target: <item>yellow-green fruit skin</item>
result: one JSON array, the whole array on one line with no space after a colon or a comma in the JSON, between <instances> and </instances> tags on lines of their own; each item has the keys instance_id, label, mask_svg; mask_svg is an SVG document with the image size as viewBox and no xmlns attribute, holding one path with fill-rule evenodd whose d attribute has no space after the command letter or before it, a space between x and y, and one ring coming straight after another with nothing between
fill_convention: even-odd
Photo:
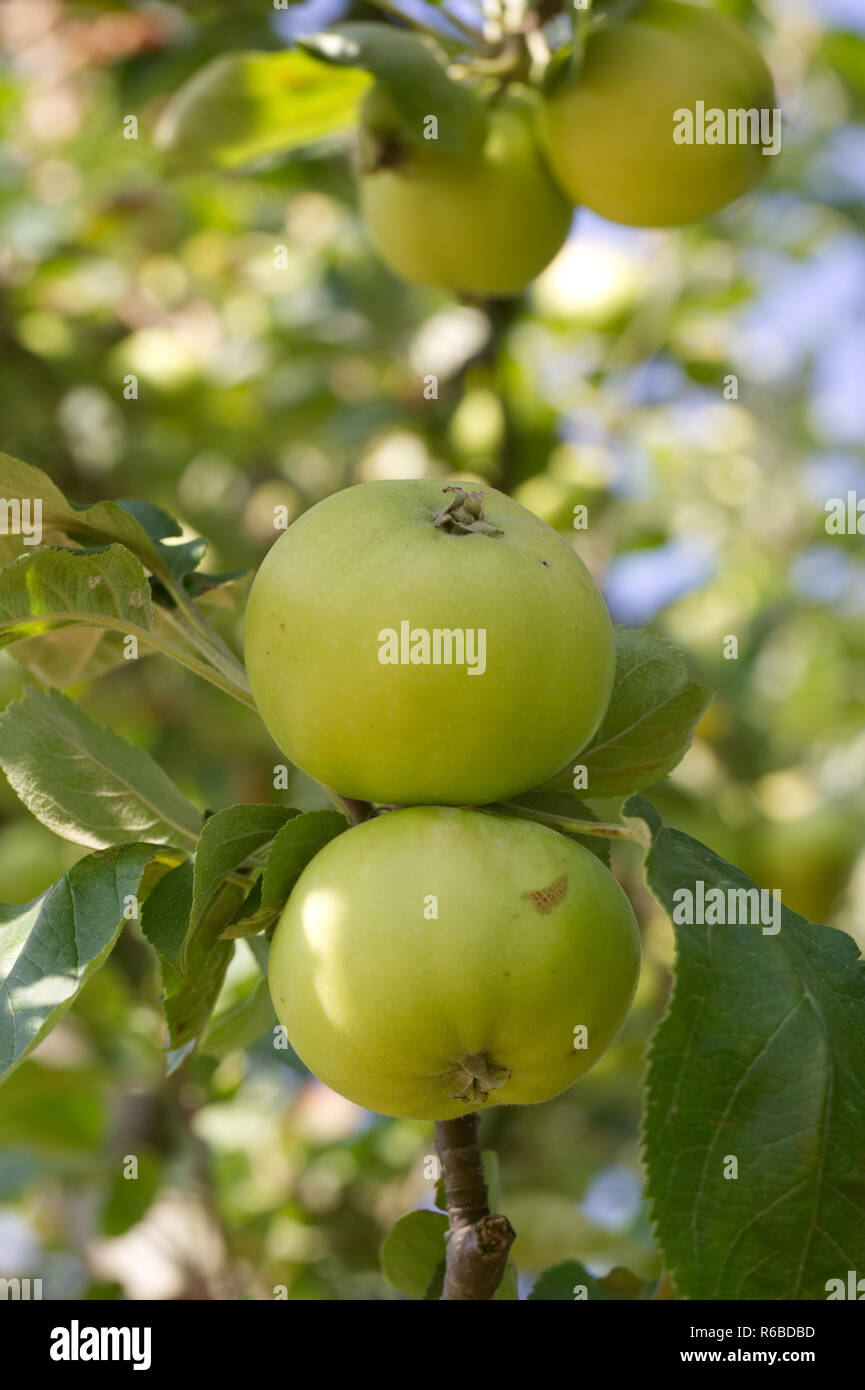
<instances>
[{"instance_id":1,"label":"yellow-green fruit skin","mask_svg":"<svg viewBox=\"0 0 865 1390\"><path fill-rule=\"evenodd\" d=\"M271 548L254 579L245 619L245 654L250 683L258 708L276 743L295 764L328 787L344 795L383 804L484 804L517 794L552 778L590 739L606 710L615 670L615 638L604 602L583 562L561 536L505 495L483 488L484 516L504 534L450 534L433 523L450 496L437 481L373 481L336 493L302 515ZM469 674L467 664L381 664L382 631L398 631L404 619L415 630L484 630L486 650L483 674Z\"/></svg>"},{"instance_id":2,"label":"yellow-green fruit skin","mask_svg":"<svg viewBox=\"0 0 865 1390\"><path fill-rule=\"evenodd\" d=\"M491 1092L485 1104L532 1104L557 1096L593 1065L619 1031L629 1011L640 972L640 938L631 905L615 878L592 853L553 830L525 821L455 808L421 807L387 813L345 832L327 845L304 870L279 921L270 949L269 982L275 1010L296 1053L322 1082L360 1106L389 1116L446 1120L480 1107L479 1101L462 1099L466 1059L483 1058L491 1072L506 1081ZM574 1047L580 1027L587 1029L585 1049Z\"/></svg>"},{"instance_id":3,"label":"yellow-green fruit skin","mask_svg":"<svg viewBox=\"0 0 865 1390\"><path fill-rule=\"evenodd\" d=\"M361 177L359 206L376 253L392 271L408 282L489 296L517 294L553 259L567 236L573 211L545 165L537 137L535 103L515 96L489 108L486 137L479 152L453 156L435 148L409 153L398 167L378 169Z\"/></svg>"},{"instance_id":4,"label":"yellow-green fruit skin","mask_svg":"<svg viewBox=\"0 0 865 1390\"><path fill-rule=\"evenodd\" d=\"M765 173L770 161L758 144L675 144L674 113L682 108L694 111L699 100L706 108L771 110L775 105L772 77L758 49L741 27L723 14L670 0L651 0L629 19L600 28L587 42L584 63L575 81L556 88L544 105L541 127L550 165L567 195L611 221L647 227L681 225L704 217L738 199Z\"/></svg>"}]
</instances>

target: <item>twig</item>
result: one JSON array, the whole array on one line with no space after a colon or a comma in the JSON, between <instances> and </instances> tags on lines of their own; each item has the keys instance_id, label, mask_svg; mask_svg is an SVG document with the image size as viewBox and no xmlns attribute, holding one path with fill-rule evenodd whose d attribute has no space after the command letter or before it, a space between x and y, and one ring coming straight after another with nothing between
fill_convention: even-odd
<instances>
[{"instance_id":1,"label":"twig","mask_svg":"<svg viewBox=\"0 0 865 1390\"><path fill-rule=\"evenodd\" d=\"M441 6L441 13L448 23L453 26L479 46L487 46L487 41L481 32L449 12L445 2Z\"/></svg>"},{"instance_id":2,"label":"twig","mask_svg":"<svg viewBox=\"0 0 865 1390\"><path fill-rule=\"evenodd\" d=\"M459 41L454 34L449 34L404 12L391 0L372 0L372 4L379 10L397 20L409 30L413 30L435 40L444 47L452 46ZM483 36L472 33L473 38L483 43ZM442 15L450 22L454 22L451 17L443 10ZM463 28L463 25L456 25L457 28Z\"/></svg>"},{"instance_id":3,"label":"twig","mask_svg":"<svg viewBox=\"0 0 865 1390\"><path fill-rule=\"evenodd\" d=\"M483 347L463 364L459 378L460 392L464 391L467 378L474 367L482 367L488 372L491 387L499 400L503 415L503 433L498 462L500 467L495 487L508 494L518 480L519 451L516 425L510 398L508 375L505 359L507 337L522 309L523 302L520 296L500 298L479 297L465 294L461 301L484 312L490 325L490 334Z\"/></svg>"},{"instance_id":4,"label":"twig","mask_svg":"<svg viewBox=\"0 0 865 1390\"><path fill-rule=\"evenodd\" d=\"M556 16L563 8L562 0L540 0L527 10L524 21L524 28L527 30L540 27ZM574 0L570 0L570 8L574 8Z\"/></svg>"},{"instance_id":5,"label":"twig","mask_svg":"<svg viewBox=\"0 0 865 1390\"><path fill-rule=\"evenodd\" d=\"M449 1228L447 1235L446 1266L442 1300L488 1301L492 1299L504 1275L515 1232L505 1215L490 1214L481 1154L478 1142L478 1115L473 1113L455 1119L436 1122L436 1146L439 1157L448 1210Z\"/></svg>"}]
</instances>

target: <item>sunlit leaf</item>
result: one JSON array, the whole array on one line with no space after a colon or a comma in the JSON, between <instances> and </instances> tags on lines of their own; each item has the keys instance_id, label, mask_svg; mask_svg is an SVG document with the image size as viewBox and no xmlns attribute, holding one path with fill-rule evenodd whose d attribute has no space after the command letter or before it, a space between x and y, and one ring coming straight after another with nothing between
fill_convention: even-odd
<instances>
[{"instance_id":1,"label":"sunlit leaf","mask_svg":"<svg viewBox=\"0 0 865 1390\"><path fill-rule=\"evenodd\" d=\"M178 969L181 965L191 912L193 887L193 866L191 861L186 861L167 872L149 894L142 910L142 932L163 960Z\"/></svg>"},{"instance_id":2,"label":"sunlit leaf","mask_svg":"<svg viewBox=\"0 0 865 1390\"><path fill-rule=\"evenodd\" d=\"M253 931L261 931L272 923L280 913L294 885L305 867L326 843L346 829L347 823L344 817L336 811L324 810L297 815L281 828L273 840L262 876L260 890L251 912L244 915L223 934L229 936L249 935Z\"/></svg>"},{"instance_id":3,"label":"sunlit leaf","mask_svg":"<svg viewBox=\"0 0 865 1390\"><path fill-rule=\"evenodd\" d=\"M425 127L429 116L434 115L437 122L436 149L453 153L469 149L479 140L484 125L482 109L474 93L449 78L444 64L427 43L409 31L372 22L355 22L335 25L320 34L305 36L300 42L304 48L331 64L361 68L372 74L387 93L401 118L405 136L418 144L426 143Z\"/></svg>"},{"instance_id":4,"label":"sunlit leaf","mask_svg":"<svg viewBox=\"0 0 865 1390\"><path fill-rule=\"evenodd\" d=\"M157 851L154 845L136 844L109 849L86 856L44 894L25 905L0 905L0 1079L16 1067L66 1012L89 975L105 961L118 936L126 915L135 907L143 870Z\"/></svg>"},{"instance_id":5,"label":"sunlit leaf","mask_svg":"<svg viewBox=\"0 0 865 1390\"><path fill-rule=\"evenodd\" d=\"M224 1012L214 1016L201 1044L202 1051L215 1056L223 1057L234 1051L246 1049L275 1026L277 1021L271 1000L267 979L260 979L249 987L245 995Z\"/></svg>"},{"instance_id":6,"label":"sunlit leaf","mask_svg":"<svg viewBox=\"0 0 865 1390\"><path fill-rule=\"evenodd\" d=\"M128 549L155 575L164 581L171 581L178 573L195 568L207 544L199 540L175 546L164 542L182 534L180 526L160 508L139 499L123 501L104 501L82 506L71 503L48 475L38 468L4 453L0 453L0 494L6 498L37 499L41 502L42 541L69 540L81 546L105 546L117 541Z\"/></svg>"},{"instance_id":7,"label":"sunlit leaf","mask_svg":"<svg viewBox=\"0 0 865 1390\"><path fill-rule=\"evenodd\" d=\"M0 570L0 647L77 622L88 627L101 626L140 636L144 641L154 622L147 578L139 561L121 545L113 545L97 551L83 551L46 547L21 555Z\"/></svg>"},{"instance_id":8,"label":"sunlit leaf","mask_svg":"<svg viewBox=\"0 0 865 1390\"><path fill-rule=\"evenodd\" d=\"M580 793L590 800L627 796L663 778L678 764L691 742L696 724L712 699L712 692L698 685L689 677L682 653L669 643L647 632L616 627L616 670L612 695L601 726L587 747L574 758L573 765L587 768L587 785ZM573 788L573 766L567 767L547 785L553 789Z\"/></svg>"},{"instance_id":9,"label":"sunlit leaf","mask_svg":"<svg viewBox=\"0 0 865 1390\"><path fill-rule=\"evenodd\" d=\"M92 722L76 705L59 694L28 687L20 700L10 703L0 715L0 765L16 793L36 818L58 834L78 843L98 848L144 841L187 848L196 841L202 818L150 756L115 733Z\"/></svg>"},{"instance_id":10,"label":"sunlit leaf","mask_svg":"<svg viewBox=\"0 0 865 1390\"><path fill-rule=\"evenodd\" d=\"M286 823L300 814L296 810L265 804L261 805L240 805L224 809L208 819L201 833L195 861L194 893L191 911L191 929L196 927L226 876L242 866L248 858L273 839Z\"/></svg>"},{"instance_id":11,"label":"sunlit leaf","mask_svg":"<svg viewBox=\"0 0 865 1390\"><path fill-rule=\"evenodd\" d=\"M853 938L836 929L811 923L784 907L778 925L771 920L773 901L768 894L757 924L737 924L744 912L730 893L759 892L747 876L687 834L662 826L641 796L626 803L626 814L642 817L654 830L647 866L649 886L673 919L677 952L673 998L651 1046L643 1140L651 1214L665 1263L682 1297L698 1299L826 1299L826 1282L861 1266L865 1242L865 963ZM676 914L715 889L734 923L678 925Z\"/></svg>"},{"instance_id":12,"label":"sunlit leaf","mask_svg":"<svg viewBox=\"0 0 865 1390\"><path fill-rule=\"evenodd\" d=\"M230 53L215 59L199 70L171 99L161 115L155 134L156 144L168 153L172 170L187 171L214 166L229 169L266 155L307 146L344 131L353 125L359 98L370 81L365 74L349 69L338 74L305 53L295 51L267 53Z\"/></svg>"}]
</instances>

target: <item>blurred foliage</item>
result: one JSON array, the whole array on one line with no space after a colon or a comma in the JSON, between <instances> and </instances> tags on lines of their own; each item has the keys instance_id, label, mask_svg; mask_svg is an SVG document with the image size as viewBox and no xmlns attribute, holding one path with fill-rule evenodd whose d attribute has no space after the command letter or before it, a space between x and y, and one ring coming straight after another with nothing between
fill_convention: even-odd
<instances>
[{"instance_id":1,"label":"blurred foliage","mask_svg":"<svg viewBox=\"0 0 865 1390\"><path fill-rule=\"evenodd\" d=\"M291 158L269 157L251 171L167 178L150 136L168 95L212 55L276 47L335 18L371 18L370 8L327 0L275 9L252 1L122 4L0 0L0 354L0 447L45 469L76 502L131 495L159 504L212 542L205 566L216 573L255 566L272 540L275 505L294 515L345 484L373 478L468 475L494 482L567 533L575 504L589 506L589 529L571 534L604 589L615 620L645 626L685 648L695 678L719 692L671 781L649 791L667 821L691 832L808 917L846 927L865 945L865 570L861 537L826 534L825 501L865 490L865 20L841 0L724 4L754 27L777 74L786 119L785 148L757 194L710 222L674 233L624 230L579 212L569 244L520 304L474 305L400 285L372 259L355 209L350 157L340 140ZM399 1215L434 1202L431 1126L372 1117L325 1090L264 1036L248 1051L198 1057L166 1079L153 955L132 925L72 1011L0 1092L0 1273L43 1276L46 1296L215 1298L374 1299L399 1297L380 1275L378 1245ZM492 1110L483 1120L483 1143L500 1155L504 1208L519 1233L514 1253L524 1293L535 1270L578 1257L595 1274L622 1263L648 1280L659 1273L640 1193L638 1134L643 1047L664 1006L673 939L629 846L613 856L644 923L647 964L635 1009L618 1044L573 1092L533 1111ZM272 791L273 748L255 715L157 657L70 692L90 715L147 748L202 810L266 800L308 809L325 805L320 789L298 774L287 792ZM25 901L51 883L81 853L31 820L5 783L0 788L0 900ZM258 965L240 942L226 984L225 1008L256 986ZM0 704L21 693L22 668L0 657ZM137 1181L122 1176L129 1154L140 1160ZM727 637L738 637L738 659L724 657Z\"/></svg>"}]
</instances>

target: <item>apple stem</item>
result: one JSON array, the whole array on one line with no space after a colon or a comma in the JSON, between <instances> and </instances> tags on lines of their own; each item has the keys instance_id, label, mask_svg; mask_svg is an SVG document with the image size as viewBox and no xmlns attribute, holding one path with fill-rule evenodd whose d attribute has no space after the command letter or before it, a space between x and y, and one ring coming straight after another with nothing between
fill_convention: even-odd
<instances>
[{"instance_id":1,"label":"apple stem","mask_svg":"<svg viewBox=\"0 0 865 1390\"><path fill-rule=\"evenodd\" d=\"M372 818L375 813L371 803L342 795L329 788L324 788L328 795L335 805L345 816L351 826L357 825Z\"/></svg>"},{"instance_id":2,"label":"apple stem","mask_svg":"<svg viewBox=\"0 0 865 1390\"><path fill-rule=\"evenodd\" d=\"M446 1239L446 1268L441 1301L490 1301L505 1274L510 1248L516 1234L506 1216L490 1213L482 1158L478 1140L478 1115L474 1113L454 1119L436 1122L436 1142L447 1203L449 1228Z\"/></svg>"},{"instance_id":3,"label":"apple stem","mask_svg":"<svg viewBox=\"0 0 865 1390\"><path fill-rule=\"evenodd\" d=\"M643 821L636 818L626 818L622 823L583 820L552 813L535 810L515 802L503 801L499 805L513 815L542 824L566 833L594 836L617 840L630 840L651 849L651 832Z\"/></svg>"}]
</instances>

